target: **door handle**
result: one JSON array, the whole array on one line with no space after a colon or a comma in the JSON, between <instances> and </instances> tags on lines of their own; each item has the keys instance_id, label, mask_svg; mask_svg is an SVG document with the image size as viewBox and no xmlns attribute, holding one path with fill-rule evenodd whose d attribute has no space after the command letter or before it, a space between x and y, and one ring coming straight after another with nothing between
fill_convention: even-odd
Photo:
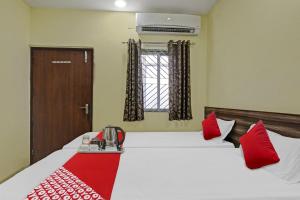
<instances>
[{"instance_id":1,"label":"door handle","mask_svg":"<svg viewBox=\"0 0 300 200\"><path fill-rule=\"evenodd\" d=\"M85 104L85 106L81 107L80 108L80 109L84 109L85 110L85 114L88 115L89 113L89 104Z\"/></svg>"}]
</instances>

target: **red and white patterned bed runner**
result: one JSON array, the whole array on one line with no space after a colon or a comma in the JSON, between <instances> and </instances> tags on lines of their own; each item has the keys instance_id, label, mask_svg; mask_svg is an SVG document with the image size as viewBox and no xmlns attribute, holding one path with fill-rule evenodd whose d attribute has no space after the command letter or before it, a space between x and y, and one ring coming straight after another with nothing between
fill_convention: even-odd
<instances>
[{"instance_id":1,"label":"red and white patterned bed runner","mask_svg":"<svg viewBox=\"0 0 300 200\"><path fill-rule=\"evenodd\" d=\"M119 165L120 158L120 154L95 154L91 153L87 154L81 153L76 153L73 157L68 160L64 165L48 177L27 196L27 200L88 200L101 199L110 200L115 180ZM97 137L102 138L102 132L100 132Z\"/></svg>"},{"instance_id":2,"label":"red and white patterned bed runner","mask_svg":"<svg viewBox=\"0 0 300 200\"><path fill-rule=\"evenodd\" d=\"M72 173L63 167L61 167L56 171L52 174L37 187L29 194L26 200L61 200L59 199L66 200L74 200L72 199L81 200L104 200L101 196Z\"/></svg>"}]
</instances>

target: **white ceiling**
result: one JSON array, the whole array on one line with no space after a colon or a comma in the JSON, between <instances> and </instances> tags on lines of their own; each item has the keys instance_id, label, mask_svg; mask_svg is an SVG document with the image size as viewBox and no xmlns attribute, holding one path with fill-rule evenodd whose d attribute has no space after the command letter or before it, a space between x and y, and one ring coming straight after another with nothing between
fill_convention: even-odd
<instances>
[{"instance_id":1,"label":"white ceiling","mask_svg":"<svg viewBox=\"0 0 300 200\"><path fill-rule=\"evenodd\" d=\"M64 8L87 9L93 10L116 11L143 12L151 12L174 13L197 14L202 15L208 13L217 0L126 0L128 5L124 8L118 8L114 6L114 0L25 0L29 5L33 7L50 8Z\"/></svg>"}]
</instances>

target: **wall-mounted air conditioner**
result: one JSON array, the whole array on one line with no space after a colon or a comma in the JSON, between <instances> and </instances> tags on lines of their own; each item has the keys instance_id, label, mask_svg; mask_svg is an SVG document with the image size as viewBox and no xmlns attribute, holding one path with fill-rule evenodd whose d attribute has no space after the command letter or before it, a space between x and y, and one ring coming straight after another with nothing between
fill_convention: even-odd
<instances>
[{"instance_id":1,"label":"wall-mounted air conditioner","mask_svg":"<svg viewBox=\"0 0 300 200\"><path fill-rule=\"evenodd\" d=\"M201 23L201 17L196 15L176 14L149 13L137 13L136 16L136 30L138 34L167 34L190 35L198 35L200 31Z\"/></svg>"}]
</instances>

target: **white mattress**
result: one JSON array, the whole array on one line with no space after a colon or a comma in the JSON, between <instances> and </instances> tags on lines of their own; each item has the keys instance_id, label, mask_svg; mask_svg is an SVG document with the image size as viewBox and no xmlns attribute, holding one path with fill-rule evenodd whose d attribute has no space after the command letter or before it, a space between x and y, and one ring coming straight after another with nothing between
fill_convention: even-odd
<instances>
[{"instance_id":1,"label":"white mattress","mask_svg":"<svg viewBox=\"0 0 300 200\"><path fill-rule=\"evenodd\" d=\"M237 152L240 150L231 148L225 149L215 148L127 148L121 158L120 163L112 195L112 200L175 200L179 199L198 200L300 200L300 184L288 184L263 169L255 170L250 170L244 166L244 162ZM0 200L17 200L24 199L30 191L48 176L67 161L76 151L67 149L58 151L54 153L18 174L12 178L0 185Z\"/></svg>"},{"instance_id":2,"label":"white mattress","mask_svg":"<svg viewBox=\"0 0 300 200\"><path fill-rule=\"evenodd\" d=\"M192 148L200 148L204 147L209 148L234 148L233 144L229 142L221 140L218 138L211 140L204 140L203 136L201 131L197 132L126 132L126 139L123 146L126 148L185 148L187 147ZM75 139L69 143L64 146L63 149L78 148L82 142L82 136L80 136ZM95 137L99 132L90 132L83 135L88 135L91 137Z\"/></svg>"}]
</instances>

